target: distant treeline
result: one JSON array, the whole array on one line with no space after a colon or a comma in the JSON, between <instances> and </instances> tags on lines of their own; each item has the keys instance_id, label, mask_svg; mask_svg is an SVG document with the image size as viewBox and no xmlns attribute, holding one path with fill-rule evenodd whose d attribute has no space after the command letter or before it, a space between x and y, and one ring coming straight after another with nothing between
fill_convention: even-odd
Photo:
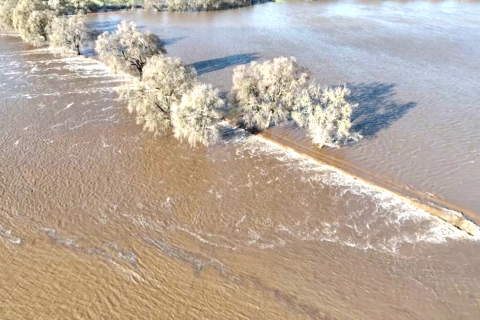
<instances>
[{"instance_id":1,"label":"distant treeline","mask_svg":"<svg viewBox=\"0 0 480 320\"><path fill-rule=\"evenodd\" d=\"M258 3L268 2L272 0L140 0L92 0L90 5L91 11L124 9L131 8L142 8L146 10L169 11L202 11L221 10L249 6Z\"/></svg>"}]
</instances>

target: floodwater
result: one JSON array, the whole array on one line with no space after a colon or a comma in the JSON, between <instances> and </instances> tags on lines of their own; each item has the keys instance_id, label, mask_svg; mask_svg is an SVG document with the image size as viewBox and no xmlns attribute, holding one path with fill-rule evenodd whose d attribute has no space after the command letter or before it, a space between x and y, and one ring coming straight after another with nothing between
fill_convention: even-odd
<instances>
[{"instance_id":1,"label":"floodwater","mask_svg":"<svg viewBox=\"0 0 480 320\"><path fill-rule=\"evenodd\" d=\"M480 317L480 261L478 240L393 196L255 137L226 127L224 143L207 148L191 148L170 137L155 137L142 131L114 92L123 80L92 59L56 57L47 50L31 48L16 37L1 36L0 41L0 319L463 319ZM465 159L477 155L470 146L479 134L474 130L475 68L473 33L456 32L478 22L474 4L426 4L272 3L234 11L193 14L117 13L92 17L100 28L113 28L118 19L130 18L167 38L167 50L195 65L202 79L228 90L233 65L283 54L296 55L300 62L309 66L320 83L364 83L367 108L381 107L375 123L389 122L357 145L331 151L394 178L407 179L418 188L433 185L430 191L455 197L450 191L463 183L470 187L458 201L467 206L474 206L476 162L467 170ZM411 101L416 104L398 116L383 121L380 115ZM457 124L428 128L450 111ZM441 167L422 156L429 145L427 154L441 156ZM379 87L388 83L391 88L374 100L371 96ZM408 146L418 157L403 163L399 162L410 153L398 146ZM418 165L431 170L416 185ZM457 43L438 50L427 45L442 41ZM442 177L454 166L461 177ZM458 138L451 147L438 135ZM419 8L437 14L425 19ZM428 116L433 104L439 113ZM429 38L427 26L436 29ZM468 138L458 132L469 129Z\"/></svg>"},{"instance_id":2,"label":"floodwater","mask_svg":"<svg viewBox=\"0 0 480 320\"><path fill-rule=\"evenodd\" d=\"M320 85L346 85L351 88L353 101L360 106L354 114L354 129L362 133L365 138L362 142L351 147L328 152L371 173L438 197L476 214L480 223L480 150L477 143L480 139L479 121L480 79L480 3L434 2L320 2L271 3L225 12L179 13L155 13L133 12L95 16L94 27L103 30L113 30L121 20L133 20L140 26L157 34L166 41L169 53L192 63L203 78L226 91L231 87L232 71L235 65L282 56L295 56L301 65L308 67ZM304 133L292 134L296 140L307 144ZM281 127L273 131L279 134L292 133L290 128Z\"/></svg>"}]
</instances>

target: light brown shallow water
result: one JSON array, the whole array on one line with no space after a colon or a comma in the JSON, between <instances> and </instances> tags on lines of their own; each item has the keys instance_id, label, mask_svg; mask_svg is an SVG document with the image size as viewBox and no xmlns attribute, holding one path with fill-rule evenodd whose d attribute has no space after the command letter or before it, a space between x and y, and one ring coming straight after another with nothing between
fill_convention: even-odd
<instances>
[{"instance_id":1,"label":"light brown shallow water","mask_svg":"<svg viewBox=\"0 0 480 320\"><path fill-rule=\"evenodd\" d=\"M480 316L480 260L477 240L396 198L254 137L233 131L226 135L224 143L208 148L190 148L169 137L156 138L142 132L117 98L114 89L122 82L100 64L84 58L57 58L45 50L29 48L16 37L1 37L0 74L0 319L98 319L472 319ZM188 19L189 29L185 15L162 15L162 32L171 31L170 52L188 60L195 36L210 34L210 45L205 40L198 40L200 61L224 56L218 49L214 29L226 37L236 28L205 28L202 20ZM243 10L194 16L213 21L234 22L230 15L276 9L268 5ZM228 88L227 68L214 70L206 63L204 79ZM246 29L237 32L238 48L244 48L242 36L248 37L249 24L236 21ZM342 152L348 152L383 139L381 134ZM168 26L164 18L176 19Z\"/></svg>"}]
</instances>

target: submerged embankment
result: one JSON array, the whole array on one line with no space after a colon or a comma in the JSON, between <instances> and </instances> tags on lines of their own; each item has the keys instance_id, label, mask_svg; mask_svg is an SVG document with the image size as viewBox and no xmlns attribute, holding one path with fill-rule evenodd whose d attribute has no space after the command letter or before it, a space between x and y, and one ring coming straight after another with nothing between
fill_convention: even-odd
<instances>
[{"instance_id":1,"label":"submerged embankment","mask_svg":"<svg viewBox=\"0 0 480 320\"><path fill-rule=\"evenodd\" d=\"M315 150L314 146L307 147L293 140L274 134L269 131L260 134L259 136L280 146L294 151L301 155L305 156L322 164L327 165L355 179L359 179L366 183L384 191L389 192L398 197L433 215L474 236L480 235L479 218L477 214L464 209L441 199L436 198L429 195L400 184L380 176L374 176L372 173L355 166L348 162L343 161L334 157L328 153L321 150Z\"/></svg>"}]
</instances>

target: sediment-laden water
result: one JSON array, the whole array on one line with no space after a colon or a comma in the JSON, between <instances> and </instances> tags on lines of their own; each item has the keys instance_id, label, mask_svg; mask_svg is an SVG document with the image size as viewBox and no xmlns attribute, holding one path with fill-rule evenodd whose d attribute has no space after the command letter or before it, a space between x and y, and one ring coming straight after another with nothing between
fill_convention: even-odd
<instances>
[{"instance_id":1,"label":"sediment-laden water","mask_svg":"<svg viewBox=\"0 0 480 320\"><path fill-rule=\"evenodd\" d=\"M206 148L191 148L170 137L155 137L142 131L114 92L123 80L90 58L58 58L44 49L31 48L16 37L1 37L0 70L0 319L67 319L71 318L174 319L471 319L480 316L479 240L386 193L264 141L228 128L222 144ZM359 144L331 152L396 179L421 187L433 185L431 192L442 193L467 206L474 206L475 169L464 180L466 159L476 155L468 149L478 132L469 127L474 122L474 91L463 91L463 100L452 105L458 88L475 84L475 62L467 50L478 50L468 43L471 35L450 30L477 24L474 5L410 4L269 4L227 12L188 14L127 13L92 16L97 27L113 28L117 20L129 18L167 38L168 51L194 64L203 79L227 90L233 65L283 54L298 56L322 83L356 83L360 77L367 87L364 99L379 123L389 122ZM436 121L448 121L431 110L434 104L440 114L450 107L458 112L451 119L459 122L458 130L444 125L428 129ZM398 117L381 119L406 98L417 103ZM427 53L439 40L461 42L462 48L446 45L429 61ZM405 146L415 150L418 161L407 167L400 162L410 151L396 152ZM425 148L441 156L442 168L434 162L421 162ZM448 191L463 183L470 185L463 199ZM438 136L457 137L458 156L453 148L444 154L449 144ZM417 175L418 166L431 169L423 182ZM381 90L373 82L395 84L389 91ZM456 176L447 172L461 163ZM470 139L458 137L470 128ZM432 15L420 15L418 9L423 7ZM417 51L411 42L421 45L426 51ZM454 52L463 52L461 65ZM413 33L412 20L421 26Z\"/></svg>"},{"instance_id":2,"label":"sediment-laden water","mask_svg":"<svg viewBox=\"0 0 480 320\"><path fill-rule=\"evenodd\" d=\"M203 78L226 91L230 90L233 67L239 64L281 56L295 56L300 64L308 67L319 84L330 85L348 84L352 91L352 97L360 106L354 114L354 129L362 133L366 139L356 146L329 151L338 157L377 175L441 198L480 216L479 189L480 163L477 143L480 139L478 103L480 80L480 32L480 3L440 2L327 2L271 3L225 12L178 13L155 13L131 12L93 16L91 25L100 30L114 30L116 25L123 19L136 21L138 25L154 32L165 40L170 53L192 63ZM302 131L293 137L300 142L308 144ZM292 133L290 128L281 128L274 130L278 134Z\"/></svg>"}]
</instances>

